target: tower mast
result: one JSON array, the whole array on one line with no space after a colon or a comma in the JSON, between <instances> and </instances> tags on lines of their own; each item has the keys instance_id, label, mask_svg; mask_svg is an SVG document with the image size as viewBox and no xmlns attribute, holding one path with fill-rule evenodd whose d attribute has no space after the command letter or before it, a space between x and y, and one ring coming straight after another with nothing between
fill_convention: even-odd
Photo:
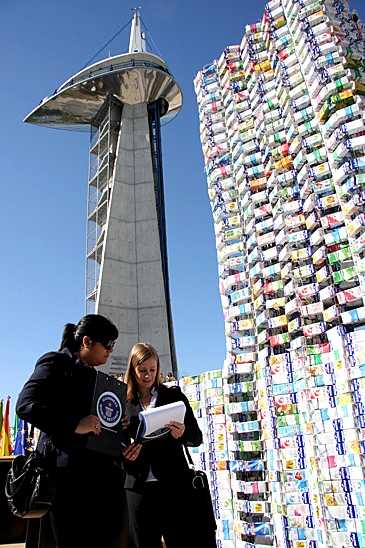
<instances>
[{"instance_id":1,"label":"tower mast","mask_svg":"<svg viewBox=\"0 0 365 548\"><path fill-rule=\"evenodd\" d=\"M149 342L158 350L162 373L172 371L176 377L177 369L169 287L161 141L161 120L173 119L183 104L181 91L164 60L152 53L146 51L145 37L142 31L139 7L135 8L132 20L128 52L101 60L84 68L63 83L50 97L46 97L26 118L26 122L60 128L77 129L91 127L88 193L86 268L86 309L88 313L96 312L107 316L117 325L120 335L107 367L108 373L119 374L125 370L130 347L139 340Z\"/></svg>"},{"instance_id":2,"label":"tower mast","mask_svg":"<svg viewBox=\"0 0 365 548\"><path fill-rule=\"evenodd\" d=\"M140 16L139 7L135 7L137 8L133 8L134 15L133 16L131 27L129 45L129 53L138 53L145 52L146 50L145 38L141 28L141 21Z\"/></svg>"}]
</instances>

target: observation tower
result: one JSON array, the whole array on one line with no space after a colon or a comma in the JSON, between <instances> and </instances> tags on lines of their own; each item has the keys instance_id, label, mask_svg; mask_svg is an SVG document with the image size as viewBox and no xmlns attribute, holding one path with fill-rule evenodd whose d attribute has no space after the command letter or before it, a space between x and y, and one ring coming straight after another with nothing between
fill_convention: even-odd
<instances>
[{"instance_id":1,"label":"observation tower","mask_svg":"<svg viewBox=\"0 0 365 548\"><path fill-rule=\"evenodd\" d=\"M146 50L145 36L142 31L139 11L136 7L132 20L128 53L112 56L85 67L66 81L26 116L24 122L56 128L80 130L90 128L86 263L86 313L100 313L110 318L118 327L120 335L113 353L106 367L107 373L118 374L125 369L130 348L137 341L149 342L158 350L162 372L172 371L176 376L177 368L169 290L161 137L161 122L174 118L183 105L181 89L162 58Z\"/></svg>"}]
</instances>

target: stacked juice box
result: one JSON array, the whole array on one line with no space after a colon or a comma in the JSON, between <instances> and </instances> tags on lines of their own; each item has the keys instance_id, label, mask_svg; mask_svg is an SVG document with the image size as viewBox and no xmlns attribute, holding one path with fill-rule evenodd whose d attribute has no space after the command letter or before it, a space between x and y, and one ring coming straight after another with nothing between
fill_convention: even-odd
<instances>
[{"instance_id":1,"label":"stacked juice box","mask_svg":"<svg viewBox=\"0 0 365 548\"><path fill-rule=\"evenodd\" d=\"M246 148L254 150L253 136L242 143L242 137L249 137L253 122L245 76L240 58L240 46L231 46L226 48L217 62L207 67L196 77L195 84L200 101L201 134L205 155L210 200L216 227L217 253L219 264L222 301L226 320L227 354L226 365L224 369L226 406L228 410L227 425L230 436L229 446L233 488L234 526L237 537L249 546L263 537L267 540L270 528L263 518L265 510L264 465L261 457L258 425L254 402L254 372L256 339L248 268L243 259L247 247L244 228L252 219L242 215L240 206L242 189L236 184L236 173L242 174L242 183L245 183L243 175L247 168L242 161L242 150ZM219 113L219 123L211 123L211 104L216 109L215 116ZM214 97L208 94L214 81ZM251 481L252 485L250 490L246 480ZM250 519L255 513L255 520Z\"/></svg>"},{"instance_id":2,"label":"stacked juice box","mask_svg":"<svg viewBox=\"0 0 365 548\"><path fill-rule=\"evenodd\" d=\"M195 414L203 434L203 445L198 448L189 448L190 452L197 467L206 471L208 477L217 524L217 540L219 548L235 548L233 525L233 516L231 478L228 464L229 456L227 441L227 433L222 372L221 370L204 372L196 377L183 377L179 382L183 391L188 398Z\"/></svg>"},{"instance_id":3,"label":"stacked juice box","mask_svg":"<svg viewBox=\"0 0 365 548\"><path fill-rule=\"evenodd\" d=\"M204 411L204 406L201 399L200 380L200 375L190 376L182 377L178 382L181 388L181 389L188 399L198 423L199 427L205 436L206 428L205 430ZM206 470L206 457L204 447L202 446L196 448L188 448L195 466L204 470Z\"/></svg>"},{"instance_id":4,"label":"stacked juice box","mask_svg":"<svg viewBox=\"0 0 365 548\"><path fill-rule=\"evenodd\" d=\"M365 337L365 277L365 129L364 116L365 90L364 27L344 0L273 0L266 5L261 22L247 26L240 45L227 47L219 59L199 72L194 82L199 106L201 136L210 198L215 225L221 296L225 320L227 356L223 367L236 546L272 545L282 548L365 547L364 407Z\"/></svg>"},{"instance_id":5,"label":"stacked juice box","mask_svg":"<svg viewBox=\"0 0 365 548\"><path fill-rule=\"evenodd\" d=\"M260 437L260 419L255 400L259 379L256 373L258 334L254 320L259 304L254 295L255 288L251 282L260 270L261 262L258 252L258 243L260 236L255 229L256 221L260 209L266 177L262 165L262 154L255 135L255 119L252 104L255 100L249 91L252 80L242 52L242 45L238 48L230 48L229 53L238 56L233 59L227 58L227 52L223 52L218 62L218 70L221 83L223 100L226 107L225 119L229 144L232 151L232 171L238 194L238 209L241 220L242 239L242 254L236 260L235 264L227 263L221 265L221 285L226 298L224 304L227 338L227 356L224 366L224 375L226 379L226 392L229 399L227 410L228 418L227 423L231 438L229 442L231 462L231 470L235 473L234 490L235 529L238 541L245 546L271 545L272 527L267 518L270 514L269 494L265 480L266 465L263 452L263 441ZM258 52L260 63L265 61Z\"/></svg>"}]
</instances>

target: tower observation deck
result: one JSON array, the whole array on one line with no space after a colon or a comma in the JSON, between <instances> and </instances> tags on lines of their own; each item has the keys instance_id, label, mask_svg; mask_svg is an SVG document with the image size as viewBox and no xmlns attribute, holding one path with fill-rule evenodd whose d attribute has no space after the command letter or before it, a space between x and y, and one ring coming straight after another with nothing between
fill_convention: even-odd
<instances>
[{"instance_id":1,"label":"tower observation deck","mask_svg":"<svg viewBox=\"0 0 365 548\"><path fill-rule=\"evenodd\" d=\"M130 347L137 341L149 342L158 350L162 372L177 371L169 287L160 122L174 118L182 107L182 92L163 59L153 53L147 52L138 9L134 9L128 53L112 56L85 67L66 81L26 116L25 122L57 128L79 130L91 128L88 192L86 263L86 313L100 313L110 318L118 327L120 335L113 353L106 367L106 372L118 374L125 370Z\"/></svg>"}]
</instances>

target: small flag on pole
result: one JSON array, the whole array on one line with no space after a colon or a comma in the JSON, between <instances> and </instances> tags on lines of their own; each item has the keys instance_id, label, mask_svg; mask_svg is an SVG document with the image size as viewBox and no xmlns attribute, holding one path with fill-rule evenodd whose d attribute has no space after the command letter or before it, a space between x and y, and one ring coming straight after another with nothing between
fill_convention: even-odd
<instances>
[{"instance_id":1,"label":"small flag on pole","mask_svg":"<svg viewBox=\"0 0 365 548\"><path fill-rule=\"evenodd\" d=\"M10 431L10 397L8 397L6 402L5 411L2 424L0 440L0 456L7 456L11 455L12 451Z\"/></svg>"},{"instance_id":2,"label":"small flag on pole","mask_svg":"<svg viewBox=\"0 0 365 548\"><path fill-rule=\"evenodd\" d=\"M29 428L28 427L28 423L22 419L16 417L17 426L16 429L16 435L15 439L14 452L13 450L14 455L26 455L28 450L29 438L28 432Z\"/></svg>"},{"instance_id":3,"label":"small flag on pole","mask_svg":"<svg viewBox=\"0 0 365 548\"><path fill-rule=\"evenodd\" d=\"M0 440L1 438L1 434L3 419L3 401L1 398L0 403Z\"/></svg>"}]
</instances>

